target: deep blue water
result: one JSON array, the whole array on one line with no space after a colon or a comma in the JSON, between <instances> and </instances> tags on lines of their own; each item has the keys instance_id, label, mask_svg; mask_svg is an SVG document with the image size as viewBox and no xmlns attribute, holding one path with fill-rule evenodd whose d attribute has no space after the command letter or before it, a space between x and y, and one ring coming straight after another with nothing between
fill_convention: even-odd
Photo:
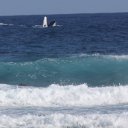
<instances>
[{"instance_id":1,"label":"deep blue water","mask_svg":"<svg viewBox=\"0 0 128 128\"><path fill-rule=\"evenodd\" d=\"M128 13L121 13L117 14L89 14L67 15L49 15L48 20L55 19L59 25L63 25L61 27L57 27L45 29L34 28L31 26L42 24L43 16L18 16L4 17L0 17L0 22L7 24L15 24L12 26L0 26L0 45L1 43L0 52L2 57L11 57L12 61L16 61L17 60L22 61L27 60L29 61L35 59L41 59L45 57L57 57L64 56L72 54L79 54L83 53L92 54L96 53L105 54L128 54L128 43L127 45L128 37ZM23 24L25 26L19 26Z\"/></svg>"},{"instance_id":2,"label":"deep blue water","mask_svg":"<svg viewBox=\"0 0 128 128\"><path fill-rule=\"evenodd\" d=\"M47 86L53 84L53 83L65 85L72 84L80 84L87 83L88 85L95 86L111 85L128 84L128 22L128 13L115 13L111 14L83 14L61 15L48 15L48 20L56 19L58 26L50 28L38 28L34 25L41 25L43 20L44 15L34 16L6 16L0 17L0 23L4 23L0 25L0 83L15 84L19 84L21 83L30 85Z\"/></svg>"}]
</instances>

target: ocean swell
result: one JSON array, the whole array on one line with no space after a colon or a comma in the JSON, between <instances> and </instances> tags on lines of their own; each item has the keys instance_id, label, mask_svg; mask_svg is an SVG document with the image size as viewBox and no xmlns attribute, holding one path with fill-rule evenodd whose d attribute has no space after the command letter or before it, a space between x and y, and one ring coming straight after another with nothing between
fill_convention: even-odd
<instances>
[{"instance_id":1,"label":"ocean swell","mask_svg":"<svg viewBox=\"0 0 128 128\"><path fill-rule=\"evenodd\" d=\"M126 55L119 56L109 55L90 55L80 54L82 55L62 58L45 58L40 60L28 62L0 62L0 83L13 84L24 84L38 86L47 86L54 83L55 84L64 84L62 85L72 84L76 85L86 83L90 86L94 86L111 85L128 84L128 56Z\"/></svg>"}]
</instances>

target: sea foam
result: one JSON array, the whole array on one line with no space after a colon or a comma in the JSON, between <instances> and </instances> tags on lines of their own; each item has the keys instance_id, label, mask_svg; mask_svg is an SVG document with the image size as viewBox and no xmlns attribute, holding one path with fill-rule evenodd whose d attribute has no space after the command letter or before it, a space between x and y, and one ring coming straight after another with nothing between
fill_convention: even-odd
<instances>
[{"instance_id":1,"label":"sea foam","mask_svg":"<svg viewBox=\"0 0 128 128\"><path fill-rule=\"evenodd\" d=\"M63 114L59 114L41 115L29 115L31 114L16 117L12 117L5 115L0 116L0 127L4 127L23 128L31 128L29 127L38 128L127 128L128 124L128 113L124 113L122 114L112 114L104 115L106 114L99 115L101 114L83 115L79 116L77 115Z\"/></svg>"},{"instance_id":2,"label":"sea foam","mask_svg":"<svg viewBox=\"0 0 128 128\"><path fill-rule=\"evenodd\" d=\"M64 86L56 85L52 85L46 88L40 87L33 87L13 86L3 85L1 84L0 86L2 86L0 89L0 106L40 106L44 107L64 106L79 106L84 107L89 106L93 106L102 105L100 106L107 105L111 105L128 103L128 86L120 86L100 87L95 87L93 88L89 87L85 84L76 86L72 85Z\"/></svg>"}]
</instances>

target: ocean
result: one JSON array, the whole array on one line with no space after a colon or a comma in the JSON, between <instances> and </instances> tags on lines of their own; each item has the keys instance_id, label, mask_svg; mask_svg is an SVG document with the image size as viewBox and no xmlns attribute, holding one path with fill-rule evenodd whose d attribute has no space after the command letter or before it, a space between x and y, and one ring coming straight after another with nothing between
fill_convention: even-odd
<instances>
[{"instance_id":1,"label":"ocean","mask_svg":"<svg viewBox=\"0 0 128 128\"><path fill-rule=\"evenodd\" d=\"M42 24L44 15L16 16L0 16L0 128L127 128L128 124L128 13L98 13L96 14L74 14L52 15L47 15L49 21L55 19L58 24L54 27L42 28Z\"/></svg>"}]
</instances>

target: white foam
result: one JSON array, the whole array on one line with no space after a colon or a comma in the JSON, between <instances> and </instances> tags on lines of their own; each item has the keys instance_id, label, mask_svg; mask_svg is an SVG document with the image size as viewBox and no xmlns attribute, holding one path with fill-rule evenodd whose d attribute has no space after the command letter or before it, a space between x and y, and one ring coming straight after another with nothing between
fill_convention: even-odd
<instances>
[{"instance_id":1,"label":"white foam","mask_svg":"<svg viewBox=\"0 0 128 128\"><path fill-rule=\"evenodd\" d=\"M44 28L42 29L46 28L41 25L35 25L31 27L36 28ZM64 25L54 25L56 26L52 26L55 27L62 27Z\"/></svg>"},{"instance_id":2,"label":"white foam","mask_svg":"<svg viewBox=\"0 0 128 128\"><path fill-rule=\"evenodd\" d=\"M12 117L5 115L1 115L0 118L0 127L3 128L40 128L127 128L128 124L128 113L123 113L121 114L114 114L116 115L108 114L109 115L101 114L84 115L78 116L79 115L61 114L41 115L29 115L31 114L21 116L13 117Z\"/></svg>"},{"instance_id":3,"label":"white foam","mask_svg":"<svg viewBox=\"0 0 128 128\"><path fill-rule=\"evenodd\" d=\"M124 59L127 60L128 60L128 55L108 55L109 58L111 58L119 60L123 59L124 61Z\"/></svg>"},{"instance_id":4,"label":"white foam","mask_svg":"<svg viewBox=\"0 0 128 128\"><path fill-rule=\"evenodd\" d=\"M13 24L10 24L0 23L0 26L13 26Z\"/></svg>"},{"instance_id":5,"label":"white foam","mask_svg":"<svg viewBox=\"0 0 128 128\"><path fill-rule=\"evenodd\" d=\"M31 27L35 28L43 28L43 26L41 25L35 25Z\"/></svg>"},{"instance_id":6,"label":"white foam","mask_svg":"<svg viewBox=\"0 0 128 128\"><path fill-rule=\"evenodd\" d=\"M47 106L45 107L52 106L82 106L86 107L86 106L105 105L110 105L117 104L128 103L128 86L108 87L99 87L91 88L89 87L85 84L77 86L69 85L71 86L66 86L52 85L46 88L42 88L26 87L17 87L11 86L14 88L7 87L7 85L5 85L1 84L0 93L0 106Z\"/></svg>"},{"instance_id":7,"label":"white foam","mask_svg":"<svg viewBox=\"0 0 128 128\"><path fill-rule=\"evenodd\" d=\"M128 60L128 55L103 55L98 53L96 54L84 54L74 55L70 56L74 58L75 57L95 57L103 59L110 59L123 60L121 59L125 60L123 59Z\"/></svg>"},{"instance_id":8,"label":"white foam","mask_svg":"<svg viewBox=\"0 0 128 128\"><path fill-rule=\"evenodd\" d=\"M0 26L5 26L9 24L1 23L0 22Z\"/></svg>"}]
</instances>

